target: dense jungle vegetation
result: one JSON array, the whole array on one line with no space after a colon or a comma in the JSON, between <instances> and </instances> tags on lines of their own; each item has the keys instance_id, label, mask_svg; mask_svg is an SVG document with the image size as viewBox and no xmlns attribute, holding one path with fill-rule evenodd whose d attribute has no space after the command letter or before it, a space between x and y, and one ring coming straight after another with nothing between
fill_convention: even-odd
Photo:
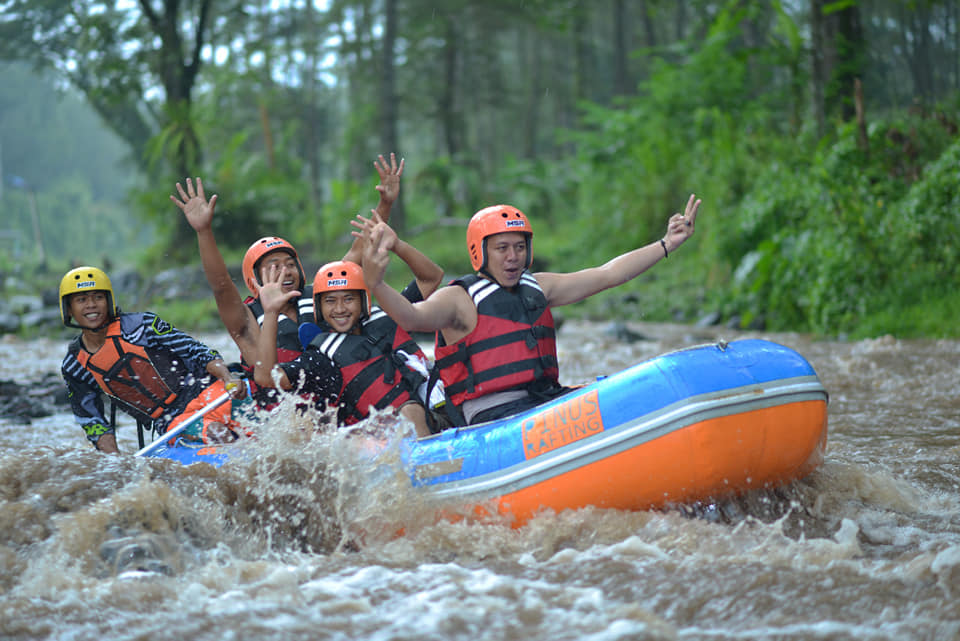
<instances>
[{"instance_id":1,"label":"dense jungle vegetation","mask_svg":"<svg viewBox=\"0 0 960 641\"><path fill-rule=\"evenodd\" d=\"M72 262L133 266L146 272L197 262L195 238L167 197L185 176L203 176L208 192L220 194L216 233L230 265L261 235L281 235L297 245L308 271L341 255L350 241L348 220L376 204L375 155L396 150L408 163L391 223L454 276L470 269L464 245L465 222L480 207L507 201L528 213L535 230L535 268L572 272L660 238L668 218L695 192L703 201L696 234L684 247L637 280L563 312L608 319L696 321L708 315L740 326L852 336L960 336L960 135L960 5L946 0L726 0L352 0L198 0L133 2L0 0L0 196L5 296L22 280L55 284ZM148 302L183 327L216 317L211 300L189 309L169 301ZM398 266L391 279L406 280Z\"/></svg>"}]
</instances>

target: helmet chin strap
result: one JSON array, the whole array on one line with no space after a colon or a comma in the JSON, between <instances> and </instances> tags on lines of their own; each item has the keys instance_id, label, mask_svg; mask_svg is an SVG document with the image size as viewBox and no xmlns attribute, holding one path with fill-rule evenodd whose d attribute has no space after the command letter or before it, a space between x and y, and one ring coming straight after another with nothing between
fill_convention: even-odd
<instances>
[{"instance_id":1,"label":"helmet chin strap","mask_svg":"<svg viewBox=\"0 0 960 641\"><path fill-rule=\"evenodd\" d=\"M110 325L122 313L119 307L115 308L116 313L112 310L108 310L107 316L107 320L99 326L95 328L86 328L80 325L70 315L70 319L72 322L72 326L79 329L94 332L100 332Z\"/></svg>"},{"instance_id":2,"label":"helmet chin strap","mask_svg":"<svg viewBox=\"0 0 960 641\"><path fill-rule=\"evenodd\" d=\"M476 272L503 287L503 284L491 274L487 268L488 262L486 246L488 238L484 238L482 248L483 263ZM528 234L523 234L526 238L527 254L527 259L525 264L521 273L529 271L532 266L532 237Z\"/></svg>"},{"instance_id":3,"label":"helmet chin strap","mask_svg":"<svg viewBox=\"0 0 960 641\"><path fill-rule=\"evenodd\" d=\"M100 332L106 329L115 319L115 317L110 316L104 323L97 327L93 328L87 328L80 325L74 322L72 326L79 329L96 333Z\"/></svg>"},{"instance_id":4,"label":"helmet chin strap","mask_svg":"<svg viewBox=\"0 0 960 641\"><path fill-rule=\"evenodd\" d=\"M370 312L365 301L361 305L361 313L357 321L345 333L362 333L362 328L363 324L370 316ZM314 300L315 318L319 319L318 325L322 324L328 331L334 331L332 324L323 317L319 300L316 294Z\"/></svg>"},{"instance_id":5,"label":"helmet chin strap","mask_svg":"<svg viewBox=\"0 0 960 641\"><path fill-rule=\"evenodd\" d=\"M261 275L261 268L263 260L271 252L267 252L254 263L253 270L253 276L258 286L263 288L263 283ZM306 286L306 276L303 272L298 263L297 272L298 270L299 280L298 289L302 294ZM299 261L299 257L283 249L277 249L276 251L283 251L296 260Z\"/></svg>"},{"instance_id":6,"label":"helmet chin strap","mask_svg":"<svg viewBox=\"0 0 960 641\"><path fill-rule=\"evenodd\" d=\"M479 274L496 283L501 287L506 288L506 286L504 285L487 270L484 264L478 272ZM527 268L525 267L521 273L526 272ZM512 287L506 289L512 290L514 288Z\"/></svg>"},{"instance_id":7,"label":"helmet chin strap","mask_svg":"<svg viewBox=\"0 0 960 641\"><path fill-rule=\"evenodd\" d=\"M114 321L119 316L121 312L119 308L116 308L116 316L112 311L108 311L107 320L102 324L98 327L91 331L98 332L102 331Z\"/></svg>"},{"instance_id":8,"label":"helmet chin strap","mask_svg":"<svg viewBox=\"0 0 960 641\"><path fill-rule=\"evenodd\" d=\"M482 240L482 244L481 249L483 261L480 267L477 271L477 273L496 283L501 286L503 285L489 272L488 268L487 244L489 239L485 237Z\"/></svg>"}]
</instances>

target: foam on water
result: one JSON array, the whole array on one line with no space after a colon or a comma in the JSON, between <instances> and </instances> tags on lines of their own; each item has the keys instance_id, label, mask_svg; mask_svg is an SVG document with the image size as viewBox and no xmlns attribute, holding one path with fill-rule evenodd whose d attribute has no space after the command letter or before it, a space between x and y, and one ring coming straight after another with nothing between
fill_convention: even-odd
<instances>
[{"instance_id":1,"label":"foam on water","mask_svg":"<svg viewBox=\"0 0 960 641\"><path fill-rule=\"evenodd\" d=\"M249 425L256 438L236 444L238 454L223 468L99 455L89 447L68 413L0 428L0 637L86 639L532 639L931 639L958 638L960 622L955 606L960 576L957 440L960 406L954 393L960 342L879 340L850 343L783 335L766 337L793 347L810 359L831 395L827 462L806 479L781 488L658 511L634 512L594 509L541 514L519 530L502 521L478 519L462 506L435 504L410 486L400 462L401 443L411 426L381 415L351 430L318 429L324 417L298 412L294 398ZM654 340L622 344L597 325L565 323L560 336L564 383L578 383L677 347L736 336L732 333L648 324L638 330ZM58 372L64 342L0 340L0 378ZM128 453L138 448L132 423L120 425L120 448ZM438 511L460 515L456 520L436 519Z\"/></svg>"}]
</instances>

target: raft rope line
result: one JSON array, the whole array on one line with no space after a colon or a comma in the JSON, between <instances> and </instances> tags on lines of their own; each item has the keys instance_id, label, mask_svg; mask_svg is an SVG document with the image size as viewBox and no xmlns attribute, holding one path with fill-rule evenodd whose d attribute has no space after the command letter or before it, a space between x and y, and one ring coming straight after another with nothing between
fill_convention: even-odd
<instances>
[{"instance_id":1,"label":"raft rope line","mask_svg":"<svg viewBox=\"0 0 960 641\"><path fill-rule=\"evenodd\" d=\"M516 464L511 471L500 470L475 477L447 483L435 489L429 485L423 486L439 497L451 496L473 500L513 492L638 446L673 431L703 421L748 411L772 407L783 404L813 400L827 400L827 392L815 375L784 379L776 388L766 388L762 383L708 393L682 400L591 437L546 454Z\"/></svg>"}]
</instances>

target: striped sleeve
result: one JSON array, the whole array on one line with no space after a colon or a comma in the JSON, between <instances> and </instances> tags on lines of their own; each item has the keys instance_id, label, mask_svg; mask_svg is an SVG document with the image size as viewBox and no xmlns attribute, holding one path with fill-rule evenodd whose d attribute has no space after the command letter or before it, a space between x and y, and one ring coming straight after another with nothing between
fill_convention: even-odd
<instances>
[{"instance_id":1,"label":"striped sleeve","mask_svg":"<svg viewBox=\"0 0 960 641\"><path fill-rule=\"evenodd\" d=\"M221 358L220 353L175 327L170 323L150 312L143 312L141 330L145 346L154 349L166 350L178 356L192 373L199 378L207 375L206 367L211 361Z\"/></svg>"},{"instance_id":2,"label":"striped sleeve","mask_svg":"<svg viewBox=\"0 0 960 641\"><path fill-rule=\"evenodd\" d=\"M114 433L114 429L105 418L103 396L93 376L83 367L72 353L68 353L62 361L61 374L66 384L71 410L77 422L85 432L88 440L95 444L103 434Z\"/></svg>"}]
</instances>

